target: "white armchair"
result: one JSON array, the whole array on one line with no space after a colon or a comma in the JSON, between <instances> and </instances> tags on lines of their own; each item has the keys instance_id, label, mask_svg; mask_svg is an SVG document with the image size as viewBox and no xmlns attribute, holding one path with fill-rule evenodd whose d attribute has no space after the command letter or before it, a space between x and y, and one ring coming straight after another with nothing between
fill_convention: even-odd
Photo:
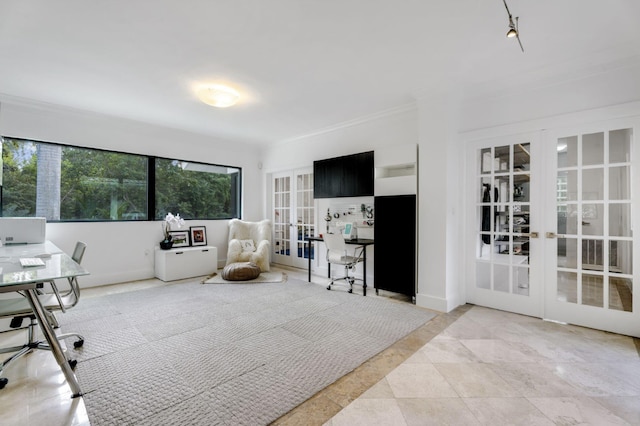
<instances>
[{"instance_id":1,"label":"white armchair","mask_svg":"<svg viewBox=\"0 0 640 426\"><path fill-rule=\"evenodd\" d=\"M271 230L271 221L267 219L257 222L248 222L237 219L233 219L229 221L229 239L226 265L238 262L252 262L256 264L262 272L270 271Z\"/></svg>"}]
</instances>

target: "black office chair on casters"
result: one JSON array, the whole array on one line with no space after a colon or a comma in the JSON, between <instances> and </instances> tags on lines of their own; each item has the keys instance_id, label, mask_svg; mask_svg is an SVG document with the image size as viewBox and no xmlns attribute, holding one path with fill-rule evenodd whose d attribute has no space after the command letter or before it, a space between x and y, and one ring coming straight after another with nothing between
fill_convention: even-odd
<instances>
[{"instance_id":1,"label":"black office chair on casters","mask_svg":"<svg viewBox=\"0 0 640 426\"><path fill-rule=\"evenodd\" d=\"M353 293L353 285L356 280L360 280L353 275L357 264L363 261L363 257L364 247L360 246L356 246L349 255L347 247L342 234L326 234L322 237L327 248L327 260L330 265L340 265L344 267L344 276L338 278L334 278L332 273L331 281L327 287L329 291L336 281L344 280L349 286L349 293Z\"/></svg>"},{"instance_id":2,"label":"black office chair on casters","mask_svg":"<svg viewBox=\"0 0 640 426\"><path fill-rule=\"evenodd\" d=\"M34 349L40 349L51 350L46 342L35 340L38 325L35 316L29 303L25 297L8 299L0 299L0 318L11 318L10 329L3 332L26 328L28 333L27 341L24 345L5 348L0 348L0 354L14 352L14 354L0 364L0 375L11 362L29 353ZM55 282L49 282L52 292L47 294L39 290L38 295L50 324L55 328L60 327L53 312L57 311L65 312L77 304L80 297L80 289L76 276L68 279L70 289L64 292L60 292ZM61 341L68 338L75 337L74 348L81 348L84 343L84 337L77 333L65 333L55 336ZM85 243L77 241L72 258L79 265L82 260L86 247ZM0 389L4 388L8 382L7 378L0 377ZM70 367L74 369L78 361L68 360ZM24 328L22 324L25 319L30 323Z\"/></svg>"}]
</instances>

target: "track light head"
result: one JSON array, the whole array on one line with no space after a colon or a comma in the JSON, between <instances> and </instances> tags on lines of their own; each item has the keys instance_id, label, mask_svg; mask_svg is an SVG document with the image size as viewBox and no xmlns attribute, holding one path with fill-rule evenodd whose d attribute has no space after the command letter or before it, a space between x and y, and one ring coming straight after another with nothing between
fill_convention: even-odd
<instances>
[{"instance_id":1,"label":"track light head","mask_svg":"<svg viewBox=\"0 0 640 426\"><path fill-rule=\"evenodd\" d=\"M506 3L506 0L502 0L506 9L508 15L509 25L509 29L506 35L507 38L516 38L523 53L524 49L521 42L518 27L518 17L515 17L515 24L512 16Z\"/></svg>"}]
</instances>

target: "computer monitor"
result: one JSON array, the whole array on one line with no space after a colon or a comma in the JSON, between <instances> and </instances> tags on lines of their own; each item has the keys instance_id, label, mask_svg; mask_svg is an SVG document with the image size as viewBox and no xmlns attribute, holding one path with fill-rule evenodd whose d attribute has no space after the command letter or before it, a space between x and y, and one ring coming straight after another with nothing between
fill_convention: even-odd
<instances>
[{"instance_id":1,"label":"computer monitor","mask_svg":"<svg viewBox=\"0 0 640 426\"><path fill-rule=\"evenodd\" d=\"M0 219L0 240L4 245L19 244L27 244L44 243L46 238L46 218L38 217L6 217Z\"/></svg>"}]
</instances>

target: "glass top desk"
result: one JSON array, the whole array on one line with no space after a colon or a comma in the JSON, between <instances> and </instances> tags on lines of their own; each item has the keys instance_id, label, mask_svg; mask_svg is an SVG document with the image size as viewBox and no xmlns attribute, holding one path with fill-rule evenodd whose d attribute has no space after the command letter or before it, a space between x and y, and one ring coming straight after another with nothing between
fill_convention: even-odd
<instances>
[{"instance_id":1,"label":"glass top desk","mask_svg":"<svg viewBox=\"0 0 640 426\"><path fill-rule=\"evenodd\" d=\"M66 379L72 391L72 399L82 395L80 388L73 372L62 350L54 332L46 316L45 311L37 295L36 288L42 288L44 282L52 281L56 279L85 275L90 273L52 243L48 241L41 244L12 245L0 247L0 293L24 291L27 299L50 348ZM41 257L45 264L44 266L36 266L22 267L19 259L30 257Z\"/></svg>"},{"instance_id":2,"label":"glass top desk","mask_svg":"<svg viewBox=\"0 0 640 426\"><path fill-rule=\"evenodd\" d=\"M366 252L367 246L374 244L374 239L369 239L358 238L356 239L345 239L346 244L354 245L363 246L363 296L366 296L367 283L366 280ZM324 241L322 237L305 237L305 241L309 245L308 256L308 281L311 282L311 274L312 258L311 254L313 250L312 249L313 242L320 242ZM332 264L328 263L328 277L331 278L331 265Z\"/></svg>"}]
</instances>

